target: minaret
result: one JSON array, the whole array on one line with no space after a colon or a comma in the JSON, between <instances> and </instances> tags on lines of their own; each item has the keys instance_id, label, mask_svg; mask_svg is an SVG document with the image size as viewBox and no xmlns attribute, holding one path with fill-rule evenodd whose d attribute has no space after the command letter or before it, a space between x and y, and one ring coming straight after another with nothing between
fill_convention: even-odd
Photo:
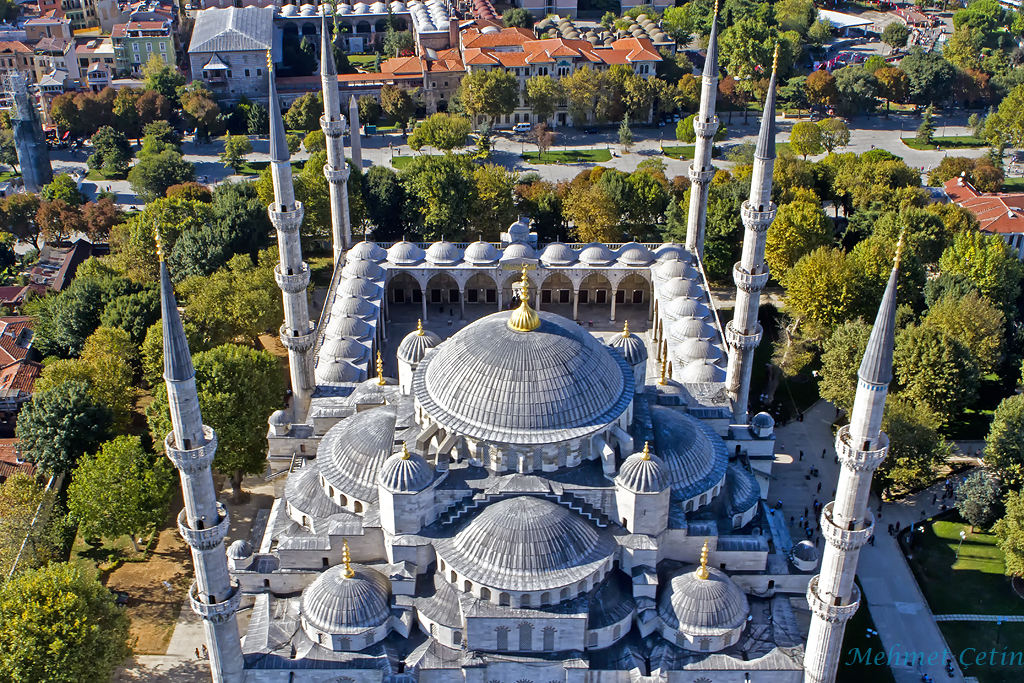
<instances>
[{"instance_id":1,"label":"minaret","mask_svg":"<svg viewBox=\"0 0 1024 683\"><path fill-rule=\"evenodd\" d=\"M244 665L236 613L241 599L240 587L230 577L224 543L229 524L229 516L224 506L218 503L211 468L217 446L217 436L213 429L203 424L195 381L195 373L183 327L179 316L168 270L163 260L158 235L157 246L160 258L161 302L164 360L164 376L173 428L164 441L165 453L179 471L185 507L177 517L179 533L190 547L196 577L188 592L192 609L202 618L209 652L212 680L216 683L242 683Z\"/></svg>"},{"instance_id":2,"label":"minaret","mask_svg":"<svg viewBox=\"0 0 1024 683\"><path fill-rule=\"evenodd\" d=\"M713 138L719 126L719 120L715 113L715 106L719 74L718 63L717 26L718 4L716 0L703 73L700 110L693 123L696 136L694 160L689 171L691 188L688 211L686 246L690 253L703 257L709 186L715 172L711 162L713 147Z\"/></svg>"},{"instance_id":3,"label":"minaret","mask_svg":"<svg viewBox=\"0 0 1024 683\"><path fill-rule=\"evenodd\" d=\"M343 252L351 247L351 235L347 183L350 171L345 158L343 136L345 128L345 118L341 115L339 87L332 46L333 31L329 29L326 5L322 19L322 37L321 74L325 114L319 120L326 139L327 163L324 167L324 174L329 183L334 257L335 266L340 266Z\"/></svg>"},{"instance_id":4,"label":"minaret","mask_svg":"<svg viewBox=\"0 0 1024 683\"><path fill-rule=\"evenodd\" d=\"M315 385L310 353L314 340L314 328L310 321L306 291L311 277L308 267L302 260L299 230L303 217L303 205L295 200L290 159L275 81L273 64L268 52L270 139L270 158L275 201L267 210L277 233L280 262L275 268L275 279L283 293L284 323L280 330L281 343L288 351L292 390L292 419L296 422L304 421L308 409L310 398Z\"/></svg>"},{"instance_id":5,"label":"minaret","mask_svg":"<svg viewBox=\"0 0 1024 683\"><path fill-rule=\"evenodd\" d=\"M824 506L819 523L825 543L820 574L809 580L807 596L812 615L804 661L805 683L831 683L835 680L846 624L860 605L860 592L854 582L860 549L873 534L874 517L867 506L873 472L887 456L889 439L881 430L884 406L892 376L897 281L902 241L901 237L895 260L858 374L859 380L849 425L838 430L835 447L842 466L837 487L836 499Z\"/></svg>"},{"instance_id":6,"label":"minaret","mask_svg":"<svg viewBox=\"0 0 1024 683\"><path fill-rule=\"evenodd\" d=\"M766 96L761 126L755 152L749 199L741 206L741 215L745 230L741 262L734 265L733 276L737 288L735 312L724 333L730 350L727 379L727 388L733 403L733 424L747 424L749 395L754 352L762 337L762 330L758 320L760 293L769 278L769 269L764 257L767 231L776 216L776 207L771 201L772 180L775 157L775 100L778 48L776 44L772 75Z\"/></svg>"},{"instance_id":7,"label":"minaret","mask_svg":"<svg viewBox=\"0 0 1024 683\"><path fill-rule=\"evenodd\" d=\"M358 106L356 98L351 94L349 105L351 158L356 167L361 170L362 168L360 125Z\"/></svg>"}]
</instances>

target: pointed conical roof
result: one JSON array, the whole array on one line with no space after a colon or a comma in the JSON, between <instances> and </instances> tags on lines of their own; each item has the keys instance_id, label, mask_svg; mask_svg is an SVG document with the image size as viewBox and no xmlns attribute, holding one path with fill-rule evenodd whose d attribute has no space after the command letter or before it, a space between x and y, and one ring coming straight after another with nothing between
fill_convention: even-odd
<instances>
[{"instance_id":1,"label":"pointed conical roof","mask_svg":"<svg viewBox=\"0 0 1024 683\"><path fill-rule=\"evenodd\" d=\"M271 161L286 162L290 160L290 153L288 149L285 129L275 82L275 70L268 51L269 104L270 136L270 147Z\"/></svg>"},{"instance_id":2,"label":"pointed conical roof","mask_svg":"<svg viewBox=\"0 0 1024 683\"><path fill-rule=\"evenodd\" d=\"M776 155L775 136L776 136L775 117L776 91L778 55L778 45L776 45L772 73L766 95L760 130L754 157L762 159L774 159Z\"/></svg>"},{"instance_id":3,"label":"pointed conical roof","mask_svg":"<svg viewBox=\"0 0 1024 683\"><path fill-rule=\"evenodd\" d=\"M170 381L183 381L192 378L195 374L187 341L181 320L179 315L171 281L166 264L161 259L160 266L161 288L161 305L164 359L164 378Z\"/></svg>"},{"instance_id":4,"label":"pointed conical roof","mask_svg":"<svg viewBox=\"0 0 1024 683\"><path fill-rule=\"evenodd\" d=\"M897 250L894 266L890 274L862 362L857 376L863 381L879 385L888 385L892 379L892 371L895 328L895 317L897 306L897 283L902 241L902 235Z\"/></svg>"},{"instance_id":5,"label":"pointed conical roof","mask_svg":"<svg viewBox=\"0 0 1024 683\"><path fill-rule=\"evenodd\" d=\"M336 67L333 55L333 31L328 24L328 13L325 11L322 17L322 35L321 66L321 75L337 75Z\"/></svg>"},{"instance_id":6,"label":"pointed conical roof","mask_svg":"<svg viewBox=\"0 0 1024 683\"><path fill-rule=\"evenodd\" d=\"M717 40L718 34L717 23L718 15L717 2L712 20L711 32L710 32L703 75L716 78L719 76L718 59L718 47Z\"/></svg>"}]
</instances>

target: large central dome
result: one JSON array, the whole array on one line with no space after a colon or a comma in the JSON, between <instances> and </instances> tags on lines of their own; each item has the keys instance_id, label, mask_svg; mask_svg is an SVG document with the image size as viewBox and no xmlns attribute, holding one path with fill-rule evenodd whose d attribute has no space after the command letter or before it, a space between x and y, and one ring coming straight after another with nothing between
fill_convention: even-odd
<instances>
[{"instance_id":1,"label":"large central dome","mask_svg":"<svg viewBox=\"0 0 1024 683\"><path fill-rule=\"evenodd\" d=\"M518 444L541 444L575 439L607 426L626 410L633 396L634 383L629 365L574 322L554 314L540 313L540 326L528 332L513 330L507 323L513 313L503 312L482 318L446 341L420 363L413 380L413 394L426 413L446 428L477 440Z\"/></svg>"}]
</instances>

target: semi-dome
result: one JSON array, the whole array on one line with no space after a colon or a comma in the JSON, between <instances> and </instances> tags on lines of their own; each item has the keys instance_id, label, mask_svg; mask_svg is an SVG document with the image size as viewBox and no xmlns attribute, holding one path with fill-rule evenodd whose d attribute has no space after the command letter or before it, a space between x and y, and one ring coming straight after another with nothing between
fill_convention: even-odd
<instances>
[{"instance_id":1,"label":"semi-dome","mask_svg":"<svg viewBox=\"0 0 1024 683\"><path fill-rule=\"evenodd\" d=\"M534 249L527 244L517 242L505 248L500 258L503 261L513 259L533 259L536 255Z\"/></svg>"},{"instance_id":2,"label":"semi-dome","mask_svg":"<svg viewBox=\"0 0 1024 683\"><path fill-rule=\"evenodd\" d=\"M330 358L321 358L317 364L315 372L315 380L319 383L346 383L357 382L360 378L360 370L347 361L342 359Z\"/></svg>"},{"instance_id":3,"label":"semi-dome","mask_svg":"<svg viewBox=\"0 0 1024 683\"><path fill-rule=\"evenodd\" d=\"M666 281L672 278L679 277L690 279L694 278L699 273L687 261L683 260L674 259L664 261L655 267L655 277L660 281Z\"/></svg>"},{"instance_id":4,"label":"semi-dome","mask_svg":"<svg viewBox=\"0 0 1024 683\"><path fill-rule=\"evenodd\" d=\"M665 282L659 289L659 294L662 299L669 300L681 297L695 297L700 294L700 290L693 280L680 277L674 277Z\"/></svg>"},{"instance_id":5,"label":"semi-dome","mask_svg":"<svg viewBox=\"0 0 1024 683\"><path fill-rule=\"evenodd\" d=\"M253 552L252 548L248 541L243 539L238 539L231 544L227 551L228 558L234 560L243 560L252 556Z\"/></svg>"},{"instance_id":6,"label":"semi-dome","mask_svg":"<svg viewBox=\"0 0 1024 683\"><path fill-rule=\"evenodd\" d=\"M669 325L669 335L674 338L679 340L692 339L700 339L709 340L715 338L717 332L714 327L704 320L697 317L684 317Z\"/></svg>"},{"instance_id":7,"label":"semi-dome","mask_svg":"<svg viewBox=\"0 0 1024 683\"><path fill-rule=\"evenodd\" d=\"M369 318L374 316L377 310L375 306L361 297L343 296L339 296L335 300L331 308L332 316L353 316L361 318Z\"/></svg>"},{"instance_id":8,"label":"semi-dome","mask_svg":"<svg viewBox=\"0 0 1024 683\"><path fill-rule=\"evenodd\" d=\"M381 290L379 286L370 280L363 278L345 278L340 282L337 292L339 295L366 298L374 298L378 296Z\"/></svg>"},{"instance_id":9,"label":"semi-dome","mask_svg":"<svg viewBox=\"0 0 1024 683\"><path fill-rule=\"evenodd\" d=\"M302 592L300 607L302 616L312 629L331 634L343 634L378 627L385 623L390 615L390 583L386 577L374 570L358 564L345 565L341 564L328 569Z\"/></svg>"},{"instance_id":10,"label":"semi-dome","mask_svg":"<svg viewBox=\"0 0 1024 683\"><path fill-rule=\"evenodd\" d=\"M669 472L669 478L675 500L686 500L712 490L724 481L728 462L728 451L722 438L710 427L700 420L669 407L654 405L650 410L658 451Z\"/></svg>"},{"instance_id":11,"label":"semi-dome","mask_svg":"<svg viewBox=\"0 0 1024 683\"><path fill-rule=\"evenodd\" d=\"M681 372L678 373L678 378L681 382L688 383L705 383L724 382L726 378L726 371L718 365L708 360L698 360L685 364Z\"/></svg>"},{"instance_id":12,"label":"semi-dome","mask_svg":"<svg viewBox=\"0 0 1024 683\"><path fill-rule=\"evenodd\" d=\"M357 363L364 360L369 352L364 344L350 337L339 337L341 338L328 339L324 341L320 348L319 355L320 359L344 359Z\"/></svg>"},{"instance_id":13,"label":"semi-dome","mask_svg":"<svg viewBox=\"0 0 1024 683\"><path fill-rule=\"evenodd\" d=\"M452 243L444 240L438 242L434 242L426 251L425 258L429 263L440 266L449 266L454 265L460 261L462 257L460 250Z\"/></svg>"},{"instance_id":14,"label":"semi-dome","mask_svg":"<svg viewBox=\"0 0 1024 683\"><path fill-rule=\"evenodd\" d=\"M603 244L599 243L591 243L582 250L579 255L579 261L583 264L590 266L606 266L611 264L615 259L615 254Z\"/></svg>"},{"instance_id":15,"label":"semi-dome","mask_svg":"<svg viewBox=\"0 0 1024 683\"><path fill-rule=\"evenodd\" d=\"M656 258L659 262L669 260L683 260L691 263L692 257L683 245L672 243L665 243L655 250Z\"/></svg>"},{"instance_id":16,"label":"semi-dome","mask_svg":"<svg viewBox=\"0 0 1024 683\"><path fill-rule=\"evenodd\" d=\"M566 245L560 242L555 242L548 245L543 249L540 259L545 265L552 266L561 266L570 265L578 260L575 252Z\"/></svg>"},{"instance_id":17,"label":"semi-dome","mask_svg":"<svg viewBox=\"0 0 1024 683\"><path fill-rule=\"evenodd\" d=\"M318 518L326 518L345 511L330 498L325 493L319 479L320 473L315 460L308 463L296 472L289 474L285 485L284 494L285 499L291 507L303 514Z\"/></svg>"},{"instance_id":18,"label":"semi-dome","mask_svg":"<svg viewBox=\"0 0 1024 683\"><path fill-rule=\"evenodd\" d=\"M412 493L420 491L430 485L433 480L433 469L421 455L414 453L409 453L403 446L403 452L394 454L385 461L381 468L379 476L379 484L393 493Z\"/></svg>"},{"instance_id":19,"label":"semi-dome","mask_svg":"<svg viewBox=\"0 0 1024 683\"><path fill-rule=\"evenodd\" d=\"M383 271L381 267L372 261L361 259L355 260L348 260L342 271L342 275L349 278L356 277L370 279L378 279L382 277Z\"/></svg>"},{"instance_id":20,"label":"semi-dome","mask_svg":"<svg viewBox=\"0 0 1024 683\"><path fill-rule=\"evenodd\" d=\"M393 453L397 412L389 405L359 412L330 428L322 439L318 450L321 472L326 481L344 494L361 501L372 502L377 500L377 478L381 465Z\"/></svg>"},{"instance_id":21,"label":"semi-dome","mask_svg":"<svg viewBox=\"0 0 1024 683\"><path fill-rule=\"evenodd\" d=\"M621 263L628 266L642 266L650 264L655 258L654 254L643 245L634 241L624 245L619 249L617 259Z\"/></svg>"},{"instance_id":22,"label":"semi-dome","mask_svg":"<svg viewBox=\"0 0 1024 683\"><path fill-rule=\"evenodd\" d=\"M515 312L501 312L482 318L460 331L424 358L413 378L413 394L425 413L449 431L483 441L523 444L539 444L566 441L598 431L619 418L629 405L636 388L630 367L618 353L614 354L576 323L557 315L541 311L537 328L524 333L510 328L509 321Z\"/></svg>"},{"instance_id":23,"label":"semi-dome","mask_svg":"<svg viewBox=\"0 0 1024 683\"><path fill-rule=\"evenodd\" d=\"M464 252L464 260L471 265L489 265L494 263L498 260L499 256L498 250L490 242L478 241L469 245Z\"/></svg>"},{"instance_id":24,"label":"semi-dome","mask_svg":"<svg viewBox=\"0 0 1024 683\"><path fill-rule=\"evenodd\" d=\"M371 333L371 327L363 319L349 315L340 315L332 314L325 330L325 337L330 338L351 337L362 340L368 339Z\"/></svg>"},{"instance_id":25,"label":"semi-dome","mask_svg":"<svg viewBox=\"0 0 1024 683\"><path fill-rule=\"evenodd\" d=\"M401 342L397 350L397 356L398 360L410 363L420 363L427 350L437 347L441 342L440 337L434 333L424 329L420 320L416 330L406 336Z\"/></svg>"},{"instance_id":26,"label":"semi-dome","mask_svg":"<svg viewBox=\"0 0 1024 683\"><path fill-rule=\"evenodd\" d=\"M642 340L634 334L630 333L627 322L622 333L614 335L608 342L608 346L617 350L632 367L648 359L648 352L646 346Z\"/></svg>"},{"instance_id":27,"label":"semi-dome","mask_svg":"<svg viewBox=\"0 0 1024 683\"><path fill-rule=\"evenodd\" d=\"M674 577L659 600L658 612L665 626L682 632L690 636L723 636L744 625L749 613L749 606L746 596L725 573L716 568L706 567L704 575L701 568Z\"/></svg>"},{"instance_id":28,"label":"semi-dome","mask_svg":"<svg viewBox=\"0 0 1024 683\"><path fill-rule=\"evenodd\" d=\"M616 483L629 491L637 493L655 493L663 491L669 487L669 475L666 467L662 460L656 456L649 453L648 447L645 443L644 451L630 456L624 461L616 478Z\"/></svg>"},{"instance_id":29,"label":"semi-dome","mask_svg":"<svg viewBox=\"0 0 1024 683\"><path fill-rule=\"evenodd\" d=\"M706 305L695 298L683 297L678 297L665 304L661 309L661 313L663 317L676 320L688 317L699 318L706 318L710 315L710 311Z\"/></svg>"},{"instance_id":30,"label":"semi-dome","mask_svg":"<svg viewBox=\"0 0 1024 683\"><path fill-rule=\"evenodd\" d=\"M379 263L387 259L388 254L383 248L372 242L362 241L352 246L347 254L346 261L353 258L371 261L375 263Z\"/></svg>"},{"instance_id":31,"label":"semi-dome","mask_svg":"<svg viewBox=\"0 0 1024 683\"><path fill-rule=\"evenodd\" d=\"M414 244L405 240L396 243L388 249L387 261L401 266L408 265L413 265L422 261L425 257L424 251Z\"/></svg>"},{"instance_id":32,"label":"semi-dome","mask_svg":"<svg viewBox=\"0 0 1024 683\"><path fill-rule=\"evenodd\" d=\"M614 552L614 542L599 533L597 529L574 512L547 500L528 496L518 496L489 505L451 539L444 539L437 543L437 553L458 576L483 585L511 591L534 591L565 587L586 579L596 572Z\"/></svg>"}]
</instances>

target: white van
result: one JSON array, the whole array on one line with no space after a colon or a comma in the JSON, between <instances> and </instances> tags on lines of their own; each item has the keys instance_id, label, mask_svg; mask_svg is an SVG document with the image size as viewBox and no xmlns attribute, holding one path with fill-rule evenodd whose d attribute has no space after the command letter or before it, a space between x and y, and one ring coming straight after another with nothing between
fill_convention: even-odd
<instances>
[{"instance_id":1,"label":"white van","mask_svg":"<svg viewBox=\"0 0 1024 683\"><path fill-rule=\"evenodd\" d=\"M520 123L514 125L513 132L517 134L525 134L531 132L532 128L532 124L528 122Z\"/></svg>"}]
</instances>

